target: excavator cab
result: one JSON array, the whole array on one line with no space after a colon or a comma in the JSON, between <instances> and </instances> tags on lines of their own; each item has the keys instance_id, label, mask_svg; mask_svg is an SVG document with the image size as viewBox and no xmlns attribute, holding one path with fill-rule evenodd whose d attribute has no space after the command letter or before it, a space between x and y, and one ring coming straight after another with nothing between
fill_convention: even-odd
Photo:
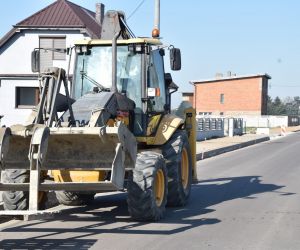
<instances>
[{"instance_id":1,"label":"excavator cab","mask_svg":"<svg viewBox=\"0 0 300 250\"><path fill-rule=\"evenodd\" d=\"M103 92L111 92L113 87L113 74L116 74L115 81L116 91L134 102L133 119L133 128L132 132L137 136L145 136L147 133L147 126L152 116L160 114L169 113L171 105L170 100L171 89L170 80L170 74L165 74L164 65L164 59L165 51L162 47L162 43L157 39L134 38L130 39L117 41L116 52L115 72L112 72L113 68L112 53L113 49L111 40L83 41L77 43L75 48L76 54L76 60L71 95L75 100L88 93ZM180 69L180 50L172 48L170 54L171 54L170 61L173 68ZM177 89L173 82L173 91ZM172 52L176 50L176 53Z\"/></svg>"}]
</instances>

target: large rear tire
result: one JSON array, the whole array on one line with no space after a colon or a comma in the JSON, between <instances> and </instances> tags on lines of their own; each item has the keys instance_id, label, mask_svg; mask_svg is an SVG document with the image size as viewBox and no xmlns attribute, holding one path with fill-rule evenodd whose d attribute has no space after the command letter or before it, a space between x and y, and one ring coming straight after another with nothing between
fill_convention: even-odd
<instances>
[{"instance_id":1,"label":"large rear tire","mask_svg":"<svg viewBox=\"0 0 300 250\"><path fill-rule=\"evenodd\" d=\"M28 208L29 200L29 192L27 191L3 191L2 196L3 200L4 210L25 210ZM3 183L24 183L29 182L29 171L27 170L15 169L10 169L1 172L2 176Z\"/></svg>"},{"instance_id":2,"label":"large rear tire","mask_svg":"<svg viewBox=\"0 0 300 250\"><path fill-rule=\"evenodd\" d=\"M71 206L86 205L91 203L94 199L95 193L91 192L79 192L61 191L55 191L56 197L59 203L64 205Z\"/></svg>"},{"instance_id":3,"label":"large rear tire","mask_svg":"<svg viewBox=\"0 0 300 250\"><path fill-rule=\"evenodd\" d=\"M167 164L169 182L168 183L168 199L167 206L183 206L187 203L190 193L191 189L192 177L192 166L191 153L187 135L185 131L177 130L173 135L167 143L163 147L163 155L166 160Z\"/></svg>"},{"instance_id":4,"label":"large rear tire","mask_svg":"<svg viewBox=\"0 0 300 250\"><path fill-rule=\"evenodd\" d=\"M133 171L132 175L129 175L128 182L128 196L127 200L129 213L134 219L142 221L155 221L160 220L164 216L167 199L167 171L164 159L162 155L154 152L147 151L147 152L138 153L137 157L135 169Z\"/></svg>"}]
</instances>

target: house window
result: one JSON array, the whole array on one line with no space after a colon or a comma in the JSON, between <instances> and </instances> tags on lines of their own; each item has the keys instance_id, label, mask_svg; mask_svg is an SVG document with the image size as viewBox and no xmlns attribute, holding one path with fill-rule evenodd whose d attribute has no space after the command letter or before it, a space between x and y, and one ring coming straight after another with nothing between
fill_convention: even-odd
<instances>
[{"instance_id":1,"label":"house window","mask_svg":"<svg viewBox=\"0 0 300 250\"><path fill-rule=\"evenodd\" d=\"M44 71L46 68L53 67L53 60L66 60L66 38L64 37L40 37L39 44L40 49L41 47L40 54L40 64L41 71Z\"/></svg>"},{"instance_id":2,"label":"house window","mask_svg":"<svg viewBox=\"0 0 300 250\"><path fill-rule=\"evenodd\" d=\"M16 108L31 108L37 105L39 101L39 88L37 87L16 87Z\"/></svg>"},{"instance_id":3,"label":"house window","mask_svg":"<svg viewBox=\"0 0 300 250\"><path fill-rule=\"evenodd\" d=\"M66 39L64 38L53 38L53 48L54 50L52 56L53 54L53 60L66 60Z\"/></svg>"},{"instance_id":4,"label":"house window","mask_svg":"<svg viewBox=\"0 0 300 250\"><path fill-rule=\"evenodd\" d=\"M220 94L220 103L223 104L224 104L224 94Z\"/></svg>"}]
</instances>

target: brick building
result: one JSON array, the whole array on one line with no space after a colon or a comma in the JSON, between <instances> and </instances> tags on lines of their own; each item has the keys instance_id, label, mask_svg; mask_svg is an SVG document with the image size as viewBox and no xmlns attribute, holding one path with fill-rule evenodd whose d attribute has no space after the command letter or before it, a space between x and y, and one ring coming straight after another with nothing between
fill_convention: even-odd
<instances>
[{"instance_id":1,"label":"brick building","mask_svg":"<svg viewBox=\"0 0 300 250\"><path fill-rule=\"evenodd\" d=\"M192 103L190 104L194 105L194 93L192 92L182 92L182 101L186 101Z\"/></svg>"},{"instance_id":2,"label":"brick building","mask_svg":"<svg viewBox=\"0 0 300 250\"><path fill-rule=\"evenodd\" d=\"M230 75L227 77L223 77L219 75L214 79L190 81L194 84L194 99L189 96L189 100L192 100L193 104L198 114L225 115L223 116L246 115L267 115L268 80L272 78L267 74L259 74L257 75L250 75L242 76ZM183 96L183 98L187 98L187 96Z\"/></svg>"}]
</instances>

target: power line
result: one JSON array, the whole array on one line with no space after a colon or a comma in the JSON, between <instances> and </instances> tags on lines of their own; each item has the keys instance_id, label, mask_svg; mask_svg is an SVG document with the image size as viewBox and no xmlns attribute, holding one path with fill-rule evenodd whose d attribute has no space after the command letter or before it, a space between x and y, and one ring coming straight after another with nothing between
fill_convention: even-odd
<instances>
[{"instance_id":1,"label":"power line","mask_svg":"<svg viewBox=\"0 0 300 250\"><path fill-rule=\"evenodd\" d=\"M132 12L127 19L128 20L135 14L144 3L146 0L142 0Z\"/></svg>"},{"instance_id":2,"label":"power line","mask_svg":"<svg viewBox=\"0 0 300 250\"><path fill-rule=\"evenodd\" d=\"M274 87L290 87L291 88L296 87L300 87L300 85L276 85L272 84L269 86Z\"/></svg>"}]
</instances>

